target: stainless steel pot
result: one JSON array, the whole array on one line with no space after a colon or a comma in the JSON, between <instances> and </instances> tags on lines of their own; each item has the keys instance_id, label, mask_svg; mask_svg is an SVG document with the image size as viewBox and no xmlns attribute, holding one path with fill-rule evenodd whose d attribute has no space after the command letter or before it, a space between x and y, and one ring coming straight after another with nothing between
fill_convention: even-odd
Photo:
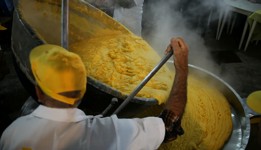
<instances>
[{"instance_id":1,"label":"stainless steel pot","mask_svg":"<svg viewBox=\"0 0 261 150\"><path fill-rule=\"evenodd\" d=\"M13 55L14 55L15 65L20 78L31 95L36 99L34 88L34 84L35 82L32 74L30 68L29 56L31 49L38 45L43 44L44 40L37 36L33 29L22 19L21 15L17 9L14 10L11 43ZM122 93L115 89L91 77L88 77L87 91L85 95L81 106L88 110L90 114L98 114L102 112L111 102L112 98L114 97L118 98L119 102L114 106L116 107L120 105L123 100L127 98L127 95L123 95ZM157 99L148 98L134 97L129 104L125 109L118 114L120 116L132 116L142 109L148 106L157 104ZM57 34L57 31L53 31L53 34ZM17 5L18 1L15 1L16 6ZM91 6L88 6L92 9L95 9ZM132 109L137 108L139 109Z\"/></svg>"},{"instance_id":2,"label":"stainless steel pot","mask_svg":"<svg viewBox=\"0 0 261 150\"><path fill-rule=\"evenodd\" d=\"M239 95L231 86L219 77L212 73L206 70L196 66L190 64L189 68L190 74L192 74L198 78L199 80L203 80L208 82L210 84L214 84L216 88L222 92L228 101L230 105L231 110L231 114L233 125L233 130L228 140L225 144L223 148L224 150L241 149L245 149L247 145L249 139L250 133L250 119L249 112L246 110L248 109L246 105L245 106L242 99Z\"/></svg>"}]
</instances>

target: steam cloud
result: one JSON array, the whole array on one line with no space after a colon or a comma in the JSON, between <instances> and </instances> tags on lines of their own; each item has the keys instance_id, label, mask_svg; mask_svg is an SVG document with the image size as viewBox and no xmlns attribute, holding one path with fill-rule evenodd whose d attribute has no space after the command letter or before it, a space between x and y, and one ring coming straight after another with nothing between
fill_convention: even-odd
<instances>
[{"instance_id":1,"label":"steam cloud","mask_svg":"<svg viewBox=\"0 0 261 150\"><path fill-rule=\"evenodd\" d=\"M143 19L143 36L160 55L163 55L163 53L169 43L171 37L181 37L185 40L189 47L189 63L203 68L209 70L214 73L218 74L219 70L215 69L217 64L213 60L210 55L210 51L206 45L204 44L204 40L201 35L205 32L203 31L208 29L208 19L211 13L211 20L213 21L218 19L218 14L213 12L220 11L223 7L221 1L209 0L180 0L145 0Z\"/></svg>"}]
</instances>

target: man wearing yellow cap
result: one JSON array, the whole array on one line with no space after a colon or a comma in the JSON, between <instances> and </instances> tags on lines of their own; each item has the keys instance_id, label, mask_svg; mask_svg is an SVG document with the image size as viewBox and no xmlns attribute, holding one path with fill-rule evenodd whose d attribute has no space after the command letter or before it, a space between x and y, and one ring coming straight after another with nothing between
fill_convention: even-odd
<instances>
[{"instance_id":1,"label":"man wearing yellow cap","mask_svg":"<svg viewBox=\"0 0 261 150\"><path fill-rule=\"evenodd\" d=\"M53 45L42 45L38 46L31 51L30 56L31 69L36 81L36 92L38 97L38 101L42 104L30 114L19 118L12 123L4 132L1 138L0 145L0 150L15 150L22 149L27 150L31 149L40 150L56 150L60 149L77 150L81 149L94 150L137 150L141 149L148 150L153 150L158 148L163 141L168 142L177 138L178 135L182 135L183 131L180 125L186 102L187 96L188 57L188 50L187 46L181 38L173 38L166 52L175 49L174 53L176 73L171 93L167 102L165 108L159 117L150 117L139 119L120 119L115 115L103 118L99 116L86 116L77 106L80 102L86 90L86 73L84 65L79 56L66 50L61 47Z\"/></svg>"}]
</instances>

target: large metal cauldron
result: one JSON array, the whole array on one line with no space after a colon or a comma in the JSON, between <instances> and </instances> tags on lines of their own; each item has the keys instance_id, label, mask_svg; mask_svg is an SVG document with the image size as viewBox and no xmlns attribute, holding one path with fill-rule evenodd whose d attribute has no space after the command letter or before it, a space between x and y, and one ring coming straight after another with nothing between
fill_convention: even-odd
<instances>
[{"instance_id":1,"label":"large metal cauldron","mask_svg":"<svg viewBox=\"0 0 261 150\"><path fill-rule=\"evenodd\" d=\"M30 69L29 56L31 49L38 45L45 43L45 41L38 37L32 28L21 18L19 10L15 9L13 17L12 37L12 50L14 57L16 69L22 82L25 87L33 97L35 100L36 98L34 88L34 80ZM102 112L111 102L112 98L114 97L118 98L119 102L114 106L116 107L120 105L123 100L127 98L127 95L123 95L122 93L111 87L91 77L88 77L87 91L83 99L83 101L80 107L81 107L89 112L89 114L98 114ZM135 97L129 104L125 109L118 114L120 116L127 116L129 117L134 115L143 108L153 105L157 104L157 100L152 98L148 99L148 98ZM89 5L88 4L88 8L95 10L97 9ZM15 1L15 5L17 6L19 1ZM120 25L118 26L122 28L126 28ZM55 30L53 34L58 34ZM130 32L127 29L126 32Z\"/></svg>"},{"instance_id":2,"label":"large metal cauldron","mask_svg":"<svg viewBox=\"0 0 261 150\"><path fill-rule=\"evenodd\" d=\"M225 96L230 104L231 108L233 123L233 131L229 139L224 146L223 149L229 150L234 149L245 149L248 142L250 131L250 120L248 115L245 110L241 99L234 89L221 79L215 75L205 70L195 66L191 65L189 67L189 72L195 76L202 80L207 80L210 84L214 84ZM17 71L22 82L28 90L32 96L36 99L34 89L34 80L31 73L29 61L28 57L31 49L36 46L43 43L43 41L39 39L30 27L30 26L23 22L17 10L15 10L13 18L12 39L12 51L14 56L15 64L17 67ZM83 99L81 107L91 114L98 114L102 112L109 104L113 97L117 97L121 103L128 95L123 95L118 91L92 78L88 78L87 91ZM129 117L133 116L139 112L152 105L156 105L157 101L154 99L150 99L135 97L119 115L121 117Z\"/></svg>"}]
</instances>

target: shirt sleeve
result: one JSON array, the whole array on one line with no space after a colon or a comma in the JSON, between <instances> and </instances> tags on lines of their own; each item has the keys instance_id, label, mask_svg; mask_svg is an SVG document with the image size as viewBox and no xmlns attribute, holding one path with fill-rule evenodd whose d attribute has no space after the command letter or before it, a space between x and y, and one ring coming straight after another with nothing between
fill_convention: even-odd
<instances>
[{"instance_id":1,"label":"shirt sleeve","mask_svg":"<svg viewBox=\"0 0 261 150\"><path fill-rule=\"evenodd\" d=\"M4 133L3 133L0 139L0 150L3 150L4 148L4 140L5 136L4 138Z\"/></svg>"},{"instance_id":2,"label":"shirt sleeve","mask_svg":"<svg viewBox=\"0 0 261 150\"><path fill-rule=\"evenodd\" d=\"M114 125L115 127L117 138L117 145L118 149L137 150L145 149L148 150L154 150L158 148L163 141L165 134L165 129L164 124L161 118L155 117L149 117L141 119L135 118L137 119L118 119L116 115L114 115L113 117L112 115Z\"/></svg>"},{"instance_id":3,"label":"shirt sleeve","mask_svg":"<svg viewBox=\"0 0 261 150\"><path fill-rule=\"evenodd\" d=\"M0 139L0 150L3 150L12 149L12 145L13 147L14 143L9 143L12 142L14 141L10 140L10 135L11 137L13 132L11 131L15 129L12 127L14 123L11 124L11 125L6 128L2 134L1 138Z\"/></svg>"}]
</instances>

